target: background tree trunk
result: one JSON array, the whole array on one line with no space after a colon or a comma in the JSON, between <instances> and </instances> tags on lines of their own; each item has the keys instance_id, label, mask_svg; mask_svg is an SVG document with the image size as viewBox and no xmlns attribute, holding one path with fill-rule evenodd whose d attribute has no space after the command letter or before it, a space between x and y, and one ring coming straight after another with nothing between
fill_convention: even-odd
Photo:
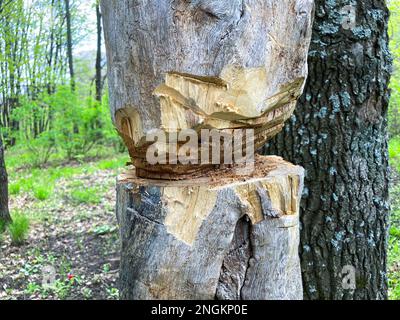
<instances>
[{"instance_id":1,"label":"background tree trunk","mask_svg":"<svg viewBox=\"0 0 400 320\"><path fill-rule=\"evenodd\" d=\"M9 213L8 202L8 178L6 169L5 165L4 154L3 142L0 135L0 222L5 223L11 222L11 218Z\"/></svg>"},{"instance_id":2,"label":"background tree trunk","mask_svg":"<svg viewBox=\"0 0 400 320\"><path fill-rule=\"evenodd\" d=\"M97 31L97 40L96 61L96 67L95 65L96 73L95 79L96 95L96 100L100 102L101 102L102 98L102 68L101 64L102 56L102 31L101 18L100 5L98 1L96 4L96 9Z\"/></svg>"},{"instance_id":3,"label":"background tree trunk","mask_svg":"<svg viewBox=\"0 0 400 320\"><path fill-rule=\"evenodd\" d=\"M75 91L75 77L73 59L73 53L72 34L71 11L70 0L65 0L65 11L66 15L67 33L67 51L69 70L71 86L72 91Z\"/></svg>"},{"instance_id":4,"label":"background tree trunk","mask_svg":"<svg viewBox=\"0 0 400 320\"><path fill-rule=\"evenodd\" d=\"M347 28L343 7L346 1L333 1L317 0L314 30L309 56L309 77L304 94L290 122L279 136L265 148L264 154L278 154L295 163L304 166L306 170L305 190L301 207L301 258L305 297L311 299L382 299L387 298L386 259L389 204L388 197L389 174L387 142L387 115L389 96L388 85L391 66L387 34L388 12L384 0L358 0L355 5L357 19L354 27ZM356 268L356 290L343 290L341 269L348 264Z\"/></svg>"}]
</instances>

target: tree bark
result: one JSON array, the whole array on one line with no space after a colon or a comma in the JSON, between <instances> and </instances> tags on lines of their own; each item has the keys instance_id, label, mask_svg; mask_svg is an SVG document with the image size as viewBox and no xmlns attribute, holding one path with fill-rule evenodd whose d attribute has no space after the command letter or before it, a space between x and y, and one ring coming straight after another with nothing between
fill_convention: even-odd
<instances>
[{"instance_id":1,"label":"tree bark","mask_svg":"<svg viewBox=\"0 0 400 320\"><path fill-rule=\"evenodd\" d=\"M301 206L301 256L305 295L309 299L385 299L387 295L386 258L389 203L388 198L389 175L387 141L387 115L389 96L388 85L391 66L387 34L388 12L384 0L364 0L355 2L356 24L349 28L347 20L339 19L345 12L341 1L316 0L316 17L309 57L309 77L304 94L299 103L294 115L283 132L267 145L264 154L278 154L306 168L305 189ZM356 290L345 289L342 284L342 269L348 264L356 269Z\"/></svg>"},{"instance_id":2,"label":"tree bark","mask_svg":"<svg viewBox=\"0 0 400 320\"><path fill-rule=\"evenodd\" d=\"M276 157L260 158L257 171L260 177L253 177L245 182L224 176L213 179L205 178L177 182L157 181L137 178L133 171L120 176L117 185L117 212L122 242L120 276L121 299L222 299L227 300L302 299L303 294L298 249L299 238L298 217L298 207L302 191L303 179L303 169L292 165Z\"/></svg>"},{"instance_id":3,"label":"tree bark","mask_svg":"<svg viewBox=\"0 0 400 320\"><path fill-rule=\"evenodd\" d=\"M100 5L99 3L100 2L96 3L96 10L97 32L97 40L96 61L96 68L95 66L96 72L95 80L96 94L96 100L100 102L101 102L102 98L102 68L101 64L102 54L102 31L101 18Z\"/></svg>"},{"instance_id":4,"label":"tree bark","mask_svg":"<svg viewBox=\"0 0 400 320\"><path fill-rule=\"evenodd\" d=\"M0 137L0 222L3 223L7 223L11 222L11 218L9 213L8 200L8 178L5 164L3 142L1 136Z\"/></svg>"},{"instance_id":5,"label":"tree bark","mask_svg":"<svg viewBox=\"0 0 400 320\"><path fill-rule=\"evenodd\" d=\"M71 13L70 0L65 0L65 12L66 16L67 32L67 53L69 69L71 88L72 91L75 91L75 77L73 59L73 51L72 36Z\"/></svg>"}]
</instances>

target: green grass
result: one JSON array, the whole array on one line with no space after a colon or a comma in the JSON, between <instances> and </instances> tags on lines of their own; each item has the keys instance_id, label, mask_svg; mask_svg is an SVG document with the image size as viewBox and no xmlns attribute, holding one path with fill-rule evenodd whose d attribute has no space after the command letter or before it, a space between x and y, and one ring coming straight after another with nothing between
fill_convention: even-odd
<instances>
[{"instance_id":1,"label":"green grass","mask_svg":"<svg viewBox=\"0 0 400 320\"><path fill-rule=\"evenodd\" d=\"M6 223L2 221L0 221L0 235L2 235L6 230Z\"/></svg>"},{"instance_id":2,"label":"green grass","mask_svg":"<svg viewBox=\"0 0 400 320\"><path fill-rule=\"evenodd\" d=\"M388 258L388 264L389 298L392 300L400 300L400 184L391 186L391 203L392 207L390 219L390 225L391 223L390 232ZM400 138L395 138L390 141L389 146L390 163L393 170L398 172L394 174L400 176ZM399 181L394 180L395 183Z\"/></svg>"},{"instance_id":3,"label":"green grass","mask_svg":"<svg viewBox=\"0 0 400 320\"><path fill-rule=\"evenodd\" d=\"M391 139L389 143L389 154L391 166L399 172L400 172L400 139L398 136L397 138Z\"/></svg>"},{"instance_id":4,"label":"green grass","mask_svg":"<svg viewBox=\"0 0 400 320\"><path fill-rule=\"evenodd\" d=\"M103 235L112 233L116 231L117 230L115 226L105 225L101 225L103 226L98 226L91 229L91 232L95 234L100 236Z\"/></svg>"},{"instance_id":5,"label":"green grass","mask_svg":"<svg viewBox=\"0 0 400 320\"><path fill-rule=\"evenodd\" d=\"M72 201L77 204L93 204L95 205L100 203L101 201L101 197L102 193L100 189L98 188L84 188L80 189L73 189L70 195Z\"/></svg>"},{"instance_id":6,"label":"green grass","mask_svg":"<svg viewBox=\"0 0 400 320\"><path fill-rule=\"evenodd\" d=\"M7 226L12 242L15 245L20 245L27 239L30 227L30 221L27 215L25 215L19 212L16 212L12 214L12 223Z\"/></svg>"},{"instance_id":7,"label":"green grass","mask_svg":"<svg viewBox=\"0 0 400 320\"><path fill-rule=\"evenodd\" d=\"M98 168L102 170L116 169L119 168L124 167L127 161L128 160L124 157L120 157L120 158L111 159L107 159L100 161L97 165Z\"/></svg>"},{"instance_id":8,"label":"green grass","mask_svg":"<svg viewBox=\"0 0 400 320\"><path fill-rule=\"evenodd\" d=\"M390 231L389 250L388 254L389 270L388 274L389 288L389 298L392 300L400 300L400 244L400 229L395 226L392 226Z\"/></svg>"},{"instance_id":9,"label":"green grass","mask_svg":"<svg viewBox=\"0 0 400 320\"><path fill-rule=\"evenodd\" d=\"M6 163L9 174L9 191L11 196L16 196L22 194L30 194L39 201L44 202L51 198L54 189L59 179L69 179L76 175L87 174L94 174L100 170L110 170L124 167L129 158L126 153L109 156L110 148L99 148L95 149L84 158L74 162L65 164L66 159L59 155L54 155L47 166L43 168L37 168L30 166L29 156L29 152L20 148L14 148L6 152ZM101 199L100 190L95 188L87 189L81 187L71 193L71 199L77 203L96 204L100 203Z\"/></svg>"},{"instance_id":10,"label":"green grass","mask_svg":"<svg viewBox=\"0 0 400 320\"><path fill-rule=\"evenodd\" d=\"M35 198L41 201L43 201L47 200L51 196L52 190L51 191L52 187L50 186L36 186L33 191Z\"/></svg>"},{"instance_id":11,"label":"green grass","mask_svg":"<svg viewBox=\"0 0 400 320\"><path fill-rule=\"evenodd\" d=\"M17 195L19 194L21 190L21 186L20 183L16 182L17 183L13 183L9 185L9 194L12 195Z\"/></svg>"}]
</instances>

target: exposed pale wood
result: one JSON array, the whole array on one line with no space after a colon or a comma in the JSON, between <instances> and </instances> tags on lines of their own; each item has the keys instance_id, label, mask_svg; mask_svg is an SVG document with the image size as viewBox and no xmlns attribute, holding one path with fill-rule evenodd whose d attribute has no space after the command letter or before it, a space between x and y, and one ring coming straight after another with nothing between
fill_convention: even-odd
<instances>
[{"instance_id":1,"label":"exposed pale wood","mask_svg":"<svg viewBox=\"0 0 400 320\"><path fill-rule=\"evenodd\" d=\"M298 98L302 93L307 73L307 56L311 33L313 0L117 0L101 0L107 52L111 115L115 126L128 148L135 170L120 176L117 185L117 214L122 238L120 284L122 299L302 299L302 287L298 253L298 212L303 183L303 170L276 157L256 157L255 170L251 176L238 176L233 174L240 166L200 164L149 164L145 157L150 144L145 138L149 133L162 129L171 136L186 129L217 129L232 138L236 129L254 129L254 144L257 149L280 131L293 112Z\"/></svg>"},{"instance_id":2,"label":"exposed pale wood","mask_svg":"<svg viewBox=\"0 0 400 320\"><path fill-rule=\"evenodd\" d=\"M137 175L150 178L184 179L190 176L203 174L217 166L194 165L190 166L170 165L151 166L147 162L145 156L149 144L145 142L145 136L153 130L162 129L171 133L190 128L198 130L205 128L223 129L248 128L255 129L255 148L263 146L265 142L282 130L284 123L293 113L297 98L301 95L307 75L307 54L310 41L313 0L190 0L112 1L102 0L102 6L107 50L111 113L116 127L128 148L133 162L138 169Z\"/></svg>"},{"instance_id":3,"label":"exposed pale wood","mask_svg":"<svg viewBox=\"0 0 400 320\"><path fill-rule=\"evenodd\" d=\"M266 168L259 168L259 175L240 179L222 174L216 179L211 177L184 181L156 181L137 178L132 171L120 176L117 185L117 213L122 240L121 277L120 288L123 299L302 299L302 289L298 252L298 207L303 185L303 168L291 165L276 156L258 159Z\"/></svg>"}]
</instances>

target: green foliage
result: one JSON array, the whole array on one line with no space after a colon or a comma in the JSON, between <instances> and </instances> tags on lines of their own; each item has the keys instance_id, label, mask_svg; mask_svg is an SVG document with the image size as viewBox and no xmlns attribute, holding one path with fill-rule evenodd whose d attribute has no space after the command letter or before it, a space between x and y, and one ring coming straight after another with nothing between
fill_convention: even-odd
<instances>
[{"instance_id":1,"label":"green foliage","mask_svg":"<svg viewBox=\"0 0 400 320\"><path fill-rule=\"evenodd\" d=\"M6 224L5 222L0 220L0 238L2 235L6 230Z\"/></svg>"},{"instance_id":2,"label":"green foliage","mask_svg":"<svg viewBox=\"0 0 400 320\"><path fill-rule=\"evenodd\" d=\"M391 166L395 169L400 173L400 137L396 138L394 138L390 140L389 145L389 154Z\"/></svg>"},{"instance_id":3,"label":"green foliage","mask_svg":"<svg viewBox=\"0 0 400 320\"><path fill-rule=\"evenodd\" d=\"M400 300L400 249L399 245L400 241L400 229L396 228L397 227L392 227L390 232L389 249L389 270L388 274L389 286L389 298L393 300Z\"/></svg>"},{"instance_id":4,"label":"green foliage","mask_svg":"<svg viewBox=\"0 0 400 320\"><path fill-rule=\"evenodd\" d=\"M116 288L108 288L107 291L107 298L110 300L118 300L119 298L119 290Z\"/></svg>"},{"instance_id":5,"label":"green foliage","mask_svg":"<svg viewBox=\"0 0 400 320\"><path fill-rule=\"evenodd\" d=\"M24 144L28 149L30 153L30 162L32 166L40 166L46 164L52 155L58 152L64 154L69 159L79 159L87 155L94 146L103 144L118 145L118 139L113 128L110 118L107 104L108 102L106 94L103 104L93 100L90 96L85 98L74 92L68 87L64 86L59 86L54 94L42 93L33 101L25 98L21 100L20 106L13 111L13 119L19 123L19 131L12 133L18 142ZM44 118L39 122L44 124L40 129L34 124L38 121L31 114L36 114L36 118Z\"/></svg>"},{"instance_id":6,"label":"green foliage","mask_svg":"<svg viewBox=\"0 0 400 320\"><path fill-rule=\"evenodd\" d=\"M97 188L88 188L80 187L82 188L75 189L71 192L70 196L72 201L77 204L91 204L95 205L100 203L101 201L101 193L99 189Z\"/></svg>"},{"instance_id":7,"label":"green foliage","mask_svg":"<svg viewBox=\"0 0 400 320\"><path fill-rule=\"evenodd\" d=\"M38 186L33 190L35 198L41 201L47 200L50 196L52 192L51 191L49 188L49 187L42 186Z\"/></svg>"},{"instance_id":8,"label":"green foliage","mask_svg":"<svg viewBox=\"0 0 400 320\"><path fill-rule=\"evenodd\" d=\"M388 262L388 269L389 291L389 295L390 299L395 300L400 300L400 185L391 187L392 210L390 217L390 224L391 224L389 241Z\"/></svg>"},{"instance_id":9,"label":"green foliage","mask_svg":"<svg viewBox=\"0 0 400 320\"><path fill-rule=\"evenodd\" d=\"M20 245L27 239L30 227L30 223L29 218L25 215L19 212L15 212L12 216L12 223L8 225L8 230L13 244L16 245Z\"/></svg>"},{"instance_id":10,"label":"green foliage","mask_svg":"<svg viewBox=\"0 0 400 320\"><path fill-rule=\"evenodd\" d=\"M16 182L16 183L9 184L9 194L12 195L17 195L19 194L21 190L21 186L20 183Z\"/></svg>"},{"instance_id":11,"label":"green foliage","mask_svg":"<svg viewBox=\"0 0 400 320\"><path fill-rule=\"evenodd\" d=\"M389 28L390 44L390 49L393 56L393 73L390 86L392 90L390 103L389 114L389 123L390 133L391 137L400 137L400 0L389 0L388 3L391 15Z\"/></svg>"},{"instance_id":12,"label":"green foliage","mask_svg":"<svg viewBox=\"0 0 400 320\"><path fill-rule=\"evenodd\" d=\"M97 235L103 235L112 233L116 231L117 230L116 227L108 225L101 225L103 226L98 226L93 228L91 231L92 232Z\"/></svg>"},{"instance_id":13,"label":"green foliage","mask_svg":"<svg viewBox=\"0 0 400 320\"><path fill-rule=\"evenodd\" d=\"M107 170L120 168L124 167L126 163L126 159L124 158L121 158L117 159L108 159L100 161L97 165L97 167L101 170Z\"/></svg>"}]
</instances>

